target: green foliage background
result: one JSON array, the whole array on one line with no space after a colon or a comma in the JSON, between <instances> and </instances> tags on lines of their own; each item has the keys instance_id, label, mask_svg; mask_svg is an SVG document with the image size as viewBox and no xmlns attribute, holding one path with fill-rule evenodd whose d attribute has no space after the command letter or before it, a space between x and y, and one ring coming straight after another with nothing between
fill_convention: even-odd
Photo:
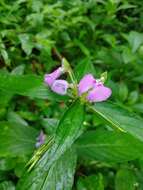
<instances>
[{"instance_id":1,"label":"green foliage background","mask_svg":"<svg viewBox=\"0 0 143 190\"><path fill-rule=\"evenodd\" d=\"M23 172L26 164L36 150L36 139L42 129L46 133L48 142L49 136L55 134L56 127L63 114L68 108L70 104L67 97L58 96L49 91L43 84L43 78L44 74L50 72L55 68L59 66L60 62L55 53L55 47L62 56L66 57L71 64L78 80L79 81L85 73L92 73L98 78L102 72L108 71L108 78L106 85L112 88L113 93L109 103L105 104L97 105L87 110L84 123L88 131L74 144L78 157L72 149L66 152L50 170L48 178L52 183L47 186L49 190L70 190L72 185L74 190L143 190L143 128L142 124L143 102L143 1L127 0L15 0L0 0L0 121L0 190L13 190L17 187L17 189L26 189L25 184L17 186L23 177ZM110 125L116 126L118 129L113 130ZM70 142L77 137L71 135ZM125 130L127 133L122 133L118 128ZM130 114L119 110L126 109ZM56 179L60 183L59 187L56 183ZM113 106L110 101L117 103ZM74 116L69 114L69 119ZM91 113L94 110L96 114ZM35 190L39 190L36 186ZM63 171L63 164L65 167Z\"/></svg>"}]
</instances>

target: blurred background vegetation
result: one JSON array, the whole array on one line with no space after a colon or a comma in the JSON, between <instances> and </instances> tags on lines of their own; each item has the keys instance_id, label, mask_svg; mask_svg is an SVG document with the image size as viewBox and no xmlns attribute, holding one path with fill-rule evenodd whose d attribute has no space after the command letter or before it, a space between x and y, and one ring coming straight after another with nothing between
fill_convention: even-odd
<instances>
[{"instance_id":1,"label":"blurred background vegetation","mask_svg":"<svg viewBox=\"0 0 143 190\"><path fill-rule=\"evenodd\" d=\"M77 76L78 80L86 73L92 73L98 78L103 71L108 71L108 78L107 85L113 89L112 100L121 106L142 116L143 112L143 14L143 1L127 0L41 0L1 0L0 3L0 119L6 121L0 123L0 190L14 190L17 182L21 175L25 164L33 152L37 135L42 128L46 134L52 133L53 127L61 116L61 112L66 106L65 104L46 100L45 95L34 94L35 92L30 92L31 98L25 96L26 87L22 86L17 90L18 82L12 82L10 76L17 77L21 80L23 75L28 74L26 86L32 80L33 74L37 74L37 80L42 78L45 72L50 72L60 64L55 53L55 47L62 56L66 57L76 72L78 70ZM137 161L127 162L123 164L114 164L97 161L81 160L78 165L76 174L74 188L78 190L96 190L98 181L98 190L107 189L128 190L143 189L143 161ZM99 127L102 123L89 113L87 117L88 128ZM26 147L26 142L23 141L23 146L19 153L14 147L25 138L32 138L30 144L27 142L29 148ZM4 127L10 124L7 122L14 122L22 126L18 129L12 126L6 132ZM124 187L125 183L120 183L125 180L129 182L128 187ZM27 131L24 126L29 126L33 126ZM3 146L9 146L9 149Z\"/></svg>"}]
</instances>

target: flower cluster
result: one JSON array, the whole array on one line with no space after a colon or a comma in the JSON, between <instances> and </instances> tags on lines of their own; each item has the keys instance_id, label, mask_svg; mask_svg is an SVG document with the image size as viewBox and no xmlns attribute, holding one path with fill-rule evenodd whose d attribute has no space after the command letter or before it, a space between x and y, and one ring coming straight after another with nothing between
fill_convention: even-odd
<instances>
[{"instance_id":1,"label":"flower cluster","mask_svg":"<svg viewBox=\"0 0 143 190\"><path fill-rule=\"evenodd\" d=\"M81 97L85 97L86 100L90 102L99 102L107 100L111 95L112 92L111 89L105 86L104 85L102 80L100 79L95 79L92 74L86 74L80 81L77 85L78 96ZM61 67L60 67L53 72L49 74L46 74L44 80L47 85L51 88L51 90L58 94L63 95L67 94L67 90L70 88L73 88L73 84L70 84L65 80L58 79L62 74L66 72L66 71L63 66Z\"/></svg>"}]
</instances>

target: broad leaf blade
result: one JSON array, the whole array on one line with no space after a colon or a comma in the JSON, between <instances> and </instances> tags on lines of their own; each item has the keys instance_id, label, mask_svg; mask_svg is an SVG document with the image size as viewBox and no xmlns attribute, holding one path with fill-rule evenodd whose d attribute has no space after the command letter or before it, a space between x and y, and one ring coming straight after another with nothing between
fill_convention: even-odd
<instances>
[{"instance_id":1,"label":"broad leaf blade","mask_svg":"<svg viewBox=\"0 0 143 190\"><path fill-rule=\"evenodd\" d=\"M18 189L22 190L26 189L33 190L41 189L39 190L46 190L47 188L52 182L48 180L50 173L49 173L61 157L69 149L70 149L75 140L76 140L83 131L83 125L82 125L84 117L84 105L81 105L81 104L77 99L66 112L63 116L57 128L57 129L54 142L51 146L43 155L40 159L35 166L35 167L30 173L26 172L21 181L19 184ZM62 186L61 188L57 188L57 190L63 190ZM64 168L64 163L62 162L63 164L62 168L63 166ZM61 174L58 175L62 175L62 172ZM54 182L57 183L59 182Z\"/></svg>"},{"instance_id":2,"label":"broad leaf blade","mask_svg":"<svg viewBox=\"0 0 143 190\"><path fill-rule=\"evenodd\" d=\"M76 164L76 156L75 152L71 151L68 151L61 156L60 159L55 162L51 167L49 171L45 181L42 187L43 190L48 190L46 189L55 190L59 190L59 189L63 190L63 189L67 190L71 190L73 182L74 175Z\"/></svg>"},{"instance_id":3,"label":"broad leaf blade","mask_svg":"<svg viewBox=\"0 0 143 190\"><path fill-rule=\"evenodd\" d=\"M91 159L95 159L100 161L111 162L117 162L121 163L121 162L133 160L141 156L142 154L143 149L142 142L141 142L135 138L130 135L126 133L109 131L104 130L101 130L97 131L90 131L86 133L80 137L76 144L78 154L83 157L87 157Z\"/></svg>"},{"instance_id":4,"label":"broad leaf blade","mask_svg":"<svg viewBox=\"0 0 143 190\"><path fill-rule=\"evenodd\" d=\"M114 104L108 103L96 103L95 105L91 107L91 108L97 116L98 116L110 125L122 131L126 132L139 139L142 141L143 141L143 121L140 117L136 117L135 115L130 113L126 110L121 108L118 106Z\"/></svg>"},{"instance_id":5,"label":"broad leaf blade","mask_svg":"<svg viewBox=\"0 0 143 190\"><path fill-rule=\"evenodd\" d=\"M0 156L6 156L13 157L21 155L29 154L30 152L31 154L34 149L36 140L37 135L38 137L38 132L34 129L30 127L26 126L20 125L18 123L0 122Z\"/></svg>"}]
</instances>

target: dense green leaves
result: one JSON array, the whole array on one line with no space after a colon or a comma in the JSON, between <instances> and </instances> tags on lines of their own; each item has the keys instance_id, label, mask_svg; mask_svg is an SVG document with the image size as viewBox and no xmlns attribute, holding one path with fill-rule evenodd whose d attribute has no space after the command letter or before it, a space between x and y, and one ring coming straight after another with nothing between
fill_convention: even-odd
<instances>
[{"instance_id":1,"label":"dense green leaves","mask_svg":"<svg viewBox=\"0 0 143 190\"><path fill-rule=\"evenodd\" d=\"M136 174L139 180L135 185L136 189L142 190L142 145L143 133L142 128L143 102L142 88L143 78L143 27L142 22L143 4L143 0L138 1L132 0L91 0L87 1L81 0L74 0L70 1L62 0L14 0L16 1L0 0L0 111L0 119L5 121L3 125L0 124L0 190L13 188L18 183L20 188L27 190L31 189L40 190L43 188L51 190L52 188L64 190L70 189L79 190L88 189L104 190L114 190L116 186L129 190L134 186L125 184L126 175L131 184L133 178L128 176ZM80 110L84 108L78 103L73 105L60 122L59 121L66 110L68 109L72 99L52 93L48 87L44 85L43 80L44 73L49 73L61 65L61 57L66 57L73 69L75 76L78 82L86 73L91 73L98 79L106 70L108 73L108 80L105 85L112 89L112 101L131 111L138 113L137 117L116 105L103 103L97 104L92 107L93 112L86 108L86 116L84 122ZM40 133L41 129L46 136L45 144L35 151L36 138ZM28 159L31 153L34 155L31 160L31 170L22 175L23 170ZM78 156L78 163L76 169L74 184L71 189L76 162L76 156L71 147L76 145ZM79 137L85 127L87 131L78 141ZM61 79L68 79L67 74L62 75Z\"/></svg>"},{"instance_id":2,"label":"dense green leaves","mask_svg":"<svg viewBox=\"0 0 143 190\"><path fill-rule=\"evenodd\" d=\"M111 162L122 162L136 159L137 158L142 156L143 146L143 144L139 141L126 133L109 131L104 130L101 130L97 131L91 131L86 133L78 140L76 145L78 154L83 157L87 157L91 159L96 159L100 161Z\"/></svg>"},{"instance_id":3,"label":"dense green leaves","mask_svg":"<svg viewBox=\"0 0 143 190\"><path fill-rule=\"evenodd\" d=\"M53 181L47 180L50 179L53 175L53 178L56 178L56 175L65 175L64 173L56 174L54 171L56 167L56 165L60 165L58 162L62 155L64 155L67 150L71 147L74 142L79 136L83 131L83 125L82 125L84 117L84 105L81 105L81 104L77 99L65 113L60 121L56 131L54 142L43 155L38 162L33 170L29 173L27 172L23 177L23 178L19 184L18 189L22 190L27 189L31 190L36 189L34 190L38 189L45 190L53 184ZM55 188L58 189L63 189L65 188L59 187ZM54 186L56 186L57 183L58 185L58 181L56 181ZM64 161L62 161L63 168L64 166ZM70 176L72 175L71 173ZM68 190L68 185L67 188Z\"/></svg>"},{"instance_id":4,"label":"dense green leaves","mask_svg":"<svg viewBox=\"0 0 143 190\"><path fill-rule=\"evenodd\" d=\"M143 141L143 124L142 126L143 120L139 117L138 117L133 114L129 113L126 109L122 109L122 108L116 105L109 103L96 103L95 105L90 108L95 112L95 114L98 116L111 126L122 131L126 132L139 139L142 141Z\"/></svg>"},{"instance_id":5,"label":"dense green leaves","mask_svg":"<svg viewBox=\"0 0 143 190\"><path fill-rule=\"evenodd\" d=\"M13 157L20 156L31 153L34 149L35 148L36 138L38 135L38 131L28 126L24 126L17 123L1 122L0 123L0 156L6 156Z\"/></svg>"}]
</instances>

